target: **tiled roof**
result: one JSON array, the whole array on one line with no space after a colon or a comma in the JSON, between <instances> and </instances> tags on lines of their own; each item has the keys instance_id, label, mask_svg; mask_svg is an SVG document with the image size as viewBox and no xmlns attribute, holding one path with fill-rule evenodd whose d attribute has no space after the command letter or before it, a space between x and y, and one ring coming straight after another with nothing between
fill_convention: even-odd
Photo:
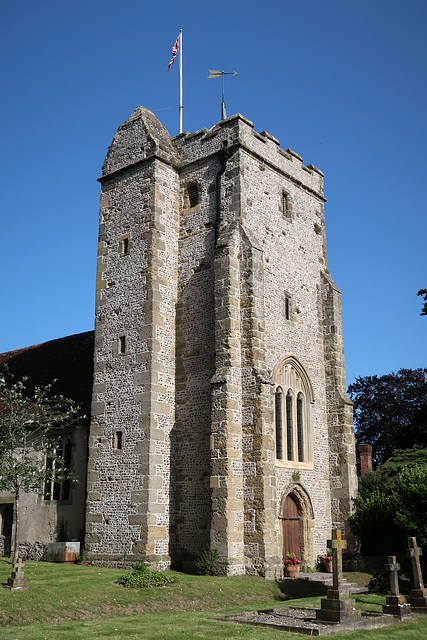
<instances>
[{"instance_id":1,"label":"tiled roof","mask_svg":"<svg viewBox=\"0 0 427 640\"><path fill-rule=\"evenodd\" d=\"M43 386L56 379L53 392L73 399L81 405L86 413L89 413L92 389L93 367L94 332L90 331L3 353L0 353L0 365L7 364L10 373L17 379L27 376L28 380L26 386L30 390L37 386Z\"/></svg>"}]
</instances>

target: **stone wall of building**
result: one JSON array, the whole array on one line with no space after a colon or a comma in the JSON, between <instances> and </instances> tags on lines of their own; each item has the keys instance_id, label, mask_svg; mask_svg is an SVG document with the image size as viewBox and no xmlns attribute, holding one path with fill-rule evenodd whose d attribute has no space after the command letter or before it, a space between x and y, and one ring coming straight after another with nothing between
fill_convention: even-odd
<instances>
[{"instance_id":1,"label":"stone wall of building","mask_svg":"<svg viewBox=\"0 0 427 640\"><path fill-rule=\"evenodd\" d=\"M21 557L29 559L40 560L48 543L58 541L63 538L84 540L84 520L86 488L87 440L87 427L84 423L73 430L65 431L61 439L63 444L69 441L71 448L71 471L77 481L69 483L69 492L64 491L64 482L59 485L57 496L53 492L53 483L40 487L40 492L32 491L21 495L19 503L20 527L19 545ZM0 492L0 533L5 533L6 509L15 509L15 495L9 492ZM0 552L10 552L11 542L14 538L14 524L8 531L7 537L1 536L0 545ZM45 460L40 458L40 465L45 464ZM10 514L7 521L10 527L11 521Z\"/></svg>"},{"instance_id":2,"label":"stone wall of building","mask_svg":"<svg viewBox=\"0 0 427 640\"><path fill-rule=\"evenodd\" d=\"M286 496L291 495L299 506L301 521L300 545L305 563L313 565L318 554L324 553L332 524L342 528L355 491L354 442L350 404L345 394L340 295L327 270L322 173L291 150L283 151L274 137L265 132L255 133L252 123L238 114L211 129L172 138L151 113L140 107L116 133L103 167L97 287L94 390L90 447L86 543L95 561L119 561L122 557L143 559L155 567L166 568L171 558L197 556L208 544L219 552L219 570L225 574L254 573L276 578L281 574L283 537L281 517ZM303 430L297 456L289 451L276 460L276 395L291 379L299 394L294 400Z\"/></svg>"}]
</instances>

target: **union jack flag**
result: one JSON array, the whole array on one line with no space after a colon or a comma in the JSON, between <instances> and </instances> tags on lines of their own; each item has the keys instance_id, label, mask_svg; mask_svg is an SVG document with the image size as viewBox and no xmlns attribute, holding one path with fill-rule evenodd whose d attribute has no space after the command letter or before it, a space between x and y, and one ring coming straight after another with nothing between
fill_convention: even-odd
<instances>
[{"instance_id":1,"label":"union jack flag","mask_svg":"<svg viewBox=\"0 0 427 640\"><path fill-rule=\"evenodd\" d=\"M170 69L175 59L179 48L180 36L179 34L171 50L172 56L171 61L170 59L169 65L167 71L169 72Z\"/></svg>"}]
</instances>

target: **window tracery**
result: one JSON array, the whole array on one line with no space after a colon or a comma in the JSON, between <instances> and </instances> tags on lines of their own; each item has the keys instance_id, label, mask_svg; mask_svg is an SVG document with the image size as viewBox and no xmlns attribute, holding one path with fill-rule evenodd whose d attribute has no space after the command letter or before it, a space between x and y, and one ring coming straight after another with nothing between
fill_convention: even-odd
<instances>
[{"instance_id":1,"label":"window tracery","mask_svg":"<svg viewBox=\"0 0 427 640\"><path fill-rule=\"evenodd\" d=\"M311 414L311 404L313 396L309 379L303 367L295 358L290 357L277 367L274 376L276 384L275 391L275 426L276 448L276 460L291 463L310 463L312 459L312 437Z\"/></svg>"}]
</instances>

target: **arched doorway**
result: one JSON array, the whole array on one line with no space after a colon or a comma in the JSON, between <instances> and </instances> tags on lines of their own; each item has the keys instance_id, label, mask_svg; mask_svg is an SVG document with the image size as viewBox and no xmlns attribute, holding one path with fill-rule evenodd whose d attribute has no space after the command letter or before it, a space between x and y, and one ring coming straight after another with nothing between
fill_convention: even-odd
<instances>
[{"instance_id":1,"label":"arched doorway","mask_svg":"<svg viewBox=\"0 0 427 640\"><path fill-rule=\"evenodd\" d=\"M292 495L288 495L285 500L283 507L282 517L283 537L283 558L285 559L288 553L293 553L300 559L300 517L297 503Z\"/></svg>"},{"instance_id":2,"label":"arched doorway","mask_svg":"<svg viewBox=\"0 0 427 640\"><path fill-rule=\"evenodd\" d=\"M280 519L282 523L281 530L282 537L281 542L283 553L283 559L285 559L287 553L294 553L306 566L314 566L316 561L314 551L314 514L313 509L309 495L301 483L296 482L289 484L282 495L281 504L279 509Z\"/></svg>"}]
</instances>

